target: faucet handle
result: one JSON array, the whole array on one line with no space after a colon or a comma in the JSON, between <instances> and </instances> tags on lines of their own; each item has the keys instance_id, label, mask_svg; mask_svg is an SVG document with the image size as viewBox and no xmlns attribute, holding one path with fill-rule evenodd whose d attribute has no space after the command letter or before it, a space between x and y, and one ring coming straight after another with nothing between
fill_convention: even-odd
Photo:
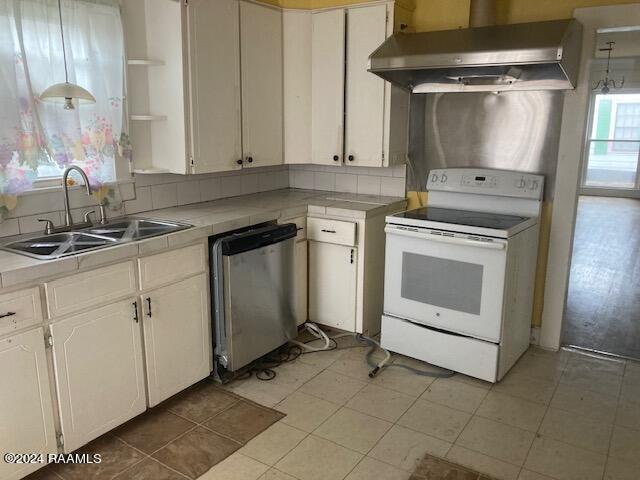
<instances>
[{"instance_id":1,"label":"faucet handle","mask_svg":"<svg viewBox=\"0 0 640 480\"><path fill-rule=\"evenodd\" d=\"M92 210L94 209L86 211L83 215L83 222L86 223L91 223L90 215L93 214L95 214L95 210Z\"/></svg>"},{"instance_id":2,"label":"faucet handle","mask_svg":"<svg viewBox=\"0 0 640 480\"><path fill-rule=\"evenodd\" d=\"M52 221L48 219L38 219L38 222L46 222L45 224L45 228L44 232L47 236L48 235L52 234L54 229L54 225Z\"/></svg>"},{"instance_id":3,"label":"faucet handle","mask_svg":"<svg viewBox=\"0 0 640 480\"><path fill-rule=\"evenodd\" d=\"M102 203L97 206L99 206L99 210L100 216L99 223L102 225L106 225L108 222L106 212L105 204Z\"/></svg>"}]
</instances>

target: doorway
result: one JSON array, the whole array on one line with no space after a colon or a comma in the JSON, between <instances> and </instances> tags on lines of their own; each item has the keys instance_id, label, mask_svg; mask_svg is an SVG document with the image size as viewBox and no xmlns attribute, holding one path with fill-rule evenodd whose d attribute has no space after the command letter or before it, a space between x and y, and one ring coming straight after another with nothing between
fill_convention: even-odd
<instances>
[{"instance_id":1,"label":"doorway","mask_svg":"<svg viewBox=\"0 0 640 480\"><path fill-rule=\"evenodd\" d=\"M604 94L594 92L592 97L580 195L578 203L569 283L562 336L563 344L631 358L640 359L640 151L640 92Z\"/></svg>"}]
</instances>

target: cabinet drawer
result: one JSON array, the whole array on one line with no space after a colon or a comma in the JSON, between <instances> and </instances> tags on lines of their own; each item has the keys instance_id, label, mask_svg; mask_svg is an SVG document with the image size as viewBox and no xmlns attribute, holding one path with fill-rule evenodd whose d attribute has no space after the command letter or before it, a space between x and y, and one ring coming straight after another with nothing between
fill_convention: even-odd
<instances>
[{"instance_id":1,"label":"cabinet drawer","mask_svg":"<svg viewBox=\"0 0 640 480\"><path fill-rule=\"evenodd\" d=\"M135 294L137 288L134 263L130 261L81 273L50 282L45 284L49 319L75 312L91 306L110 302L121 297Z\"/></svg>"},{"instance_id":2,"label":"cabinet drawer","mask_svg":"<svg viewBox=\"0 0 640 480\"><path fill-rule=\"evenodd\" d=\"M139 264L141 284L142 290L152 288L179 280L190 275L206 271L206 257L204 244L196 245L167 252L139 259Z\"/></svg>"},{"instance_id":3,"label":"cabinet drawer","mask_svg":"<svg viewBox=\"0 0 640 480\"><path fill-rule=\"evenodd\" d=\"M295 223L297 228L297 232L296 241L305 240L307 237L307 220L305 216L300 216L302 217L297 217L284 220L279 220L278 223L281 224L291 223Z\"/></svg>"},{"instance_id":4,"label":"cabinet drawer","mask_svg":"<svg viewBox=\"0 0 640 480\"><path fill-rule=\"evenodd\" d=\"M336 220L316 218L309 218L307 221L307 237L311 240L322 242L339 244L348 246L352 246L356 244L356 223Z\"/></svg>"},{"instance_id":5,"label":"cabinet drawer","mask_svg":"<svg viewBox=\"0 0 640 480\"><path fill-rule=\"evenodd\" d=\"M35 287L30 289L22 290L16 292L0 295L0 336L41 322L42 320L42 313L39 289Z\"/></svg>"}]
</instances>

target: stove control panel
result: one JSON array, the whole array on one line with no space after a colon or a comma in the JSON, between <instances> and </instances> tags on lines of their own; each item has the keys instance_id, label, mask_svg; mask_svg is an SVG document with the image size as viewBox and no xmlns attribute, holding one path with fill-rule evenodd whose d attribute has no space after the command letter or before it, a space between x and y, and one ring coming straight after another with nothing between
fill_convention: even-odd
<instances>
[{"instance_id":1,"label":"stove control panel","mask_svg":"<svg viewBox=\"0 0 640 480\"><path fill-rule=\"evenodd\" d=\"M523 172L476 168L452 168L448 169L435 169L429 173L427 181L427 191L445 191L463 193L491 195L536 199L542 199L544 180L544 176Z\"/></svg>"}]
</instances>

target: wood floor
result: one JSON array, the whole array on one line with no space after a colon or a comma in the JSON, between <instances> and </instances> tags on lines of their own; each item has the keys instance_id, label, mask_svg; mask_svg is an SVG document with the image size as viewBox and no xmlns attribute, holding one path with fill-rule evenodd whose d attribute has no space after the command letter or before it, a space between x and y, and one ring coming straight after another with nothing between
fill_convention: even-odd
<instances>
[{"instance_id":1,"label":"wood floor","mask_svg":"<svg viewBox=\"0 0 640 480\"><path fill-rule=\"evenodd\" d=\"M563 332L563 343L640 359L640 200L583 196L579 202L571 271Z\"/></svg>"}]
</instances>

